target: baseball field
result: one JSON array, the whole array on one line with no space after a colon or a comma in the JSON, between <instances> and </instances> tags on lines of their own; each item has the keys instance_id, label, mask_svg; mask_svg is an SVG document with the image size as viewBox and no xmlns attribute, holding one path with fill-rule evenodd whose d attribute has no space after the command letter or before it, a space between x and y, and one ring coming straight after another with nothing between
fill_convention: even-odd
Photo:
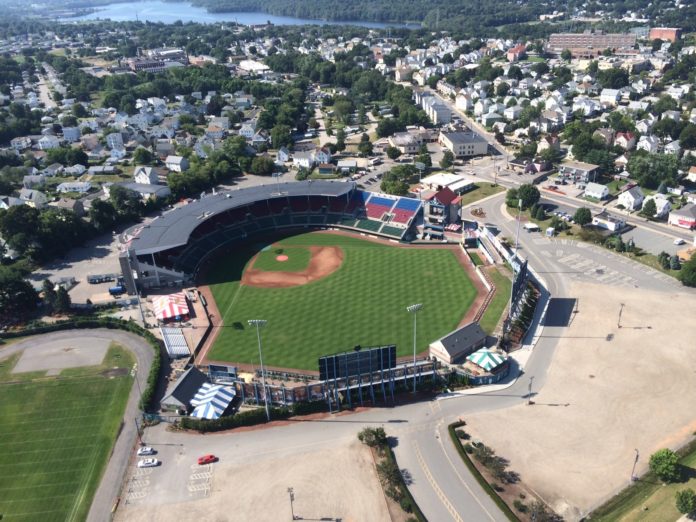
<instances>
[{"instance_id":1,"label":"baseball field","mask_svg":"<svg viewBox=\"0 0 696 522\"><path fill-rule=\"evenodd\" d=\"M132 356L123 348L111 346L101 366L63 369L57 376L47 376L45 371L22 373L11 373L20 358L20 353L0 361L0 482L0 517L7 521L78 521L86 518L92 499L109 456L121 421L132 382L130 370L134 362Z\"/></svg>"},{"instance_id":2,"label":"baseball field","mask_svg":"<svg viewBox=\"0 0 696 522\"><path fill-rule=\"evenodd\" d=\"M246 323L250 319L264 319L269 321L262 331L264 363L273 367L317 370L317 359L323 355L352 350L354 346L397 345L398 355L409 355L413 349L413 316L406 311L406 306L422 302L423 308L418 314L417 343L418 351L424 351L429 343L457 327L476 297L476 289L460 262L455 249L399 247L339 234L314 232L290 237L271 243L251 245L245 249L222 255L208 269L207 281L214 297L222 321L217 338L208 356L209 360L258 365L257 332Z\"/></svg>"}]
</instances>

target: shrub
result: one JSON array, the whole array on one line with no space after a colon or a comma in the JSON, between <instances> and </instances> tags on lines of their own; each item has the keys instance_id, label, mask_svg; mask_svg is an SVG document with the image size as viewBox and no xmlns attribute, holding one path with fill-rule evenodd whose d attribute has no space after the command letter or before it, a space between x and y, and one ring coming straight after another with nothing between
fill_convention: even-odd
<instances>
[{"instance_id":1,"label":"shrub","mask_svg":"<svg viewBox=\"0 0 696 522\"><path fill-rule=\"evenodd\" d=\"M683 514L688 514L693 513L696 509L696 494L693 489L688 488L678 491L675 496L676 502L676 507L679 512Z\"/></svg>"},{"instance_id":2,"label":"shrub","mask_svg":"<svg viewBox=\"0 0 696 522\"><path fill-rule=\"evenodd\" d=\"M513 500L513 505L517 511L518 510L521 513L525 513L529 510L528 509L527 505L522 502L518 499Z\"/></svg>"},{"instance_id":3,"label":"shrub","mask_svg":"<svg viewBox=\"0 0 696 522\"><path fill-rule=\"evenodd\" d=\"M402 497L399 502L400 505L403 511L407 513L412 513L413 511L413 507L409 499L405 497Z\"/></svg>"},{"instance_id":4,"label":"shrub","mask_svg":"<svg viewBox=\"0 0 696 522\"><path fill-rule=\"evenodd\" d=\"M649 462L649 468L659 479L665 482L673 482L679 479L680 475L679 471L678 456L674 451L665 448L659 450L651 455Z\"/></svg>"}]
</instances>

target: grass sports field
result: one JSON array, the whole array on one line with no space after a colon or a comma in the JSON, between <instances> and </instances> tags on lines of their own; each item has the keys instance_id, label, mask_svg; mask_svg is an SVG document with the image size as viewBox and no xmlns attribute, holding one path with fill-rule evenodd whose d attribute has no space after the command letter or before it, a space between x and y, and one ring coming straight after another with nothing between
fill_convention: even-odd
<instances>
[{"instance_id":1,"label":"grass sports field","mask_svg":"<svg viewBox=\"0 0 696 522\"><path fill-rule=\"evenodd\" d=\"M292 288L265 288L240 285L243 270L251 257L265 245L257 245L233 256L225 255L209 270L208 280L218 308L225 322L208 359L258 365L258 350L256 332L246 324L248 319L265 319L269 322L262 332L264 363L272 366L312 370L317 370L317 359L323 355L350 350L356 345L369 346L396 343L399 355L409 355L413 348L413 318L405 309L410 304L423 303L424 307L418 316L418 351L424 351L429 343L456 328L476 296L475 288L452 251L443 249L400 248L336 234L309 233L283 239L270 248L286 248L289 253L295 247L341 247L343 260L339 269L324 278Z\"/></svg>"},{"instance_id":2,"label":"grass sports field","mask_svg":"<svg viewBox=\"0 0 696 522\"><path fill-rule=\"evenodd\" d=\"M80 521L86 518L94 494L112 448L123 414L132 382L130 371L134 361L128 351L116 346L111 346L101 366L65 370L57 377L45 377L45 372L12 374L11 371L21 354L0 361L0 485L0 512L6 522L55 521Z\"/></svg>"}]
</instances>

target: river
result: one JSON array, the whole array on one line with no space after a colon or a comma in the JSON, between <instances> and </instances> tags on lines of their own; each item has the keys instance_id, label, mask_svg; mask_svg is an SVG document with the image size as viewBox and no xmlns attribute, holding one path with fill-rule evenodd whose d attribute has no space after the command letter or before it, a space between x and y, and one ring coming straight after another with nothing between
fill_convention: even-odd
<instances>
[{"instance_id":1,"label":"river","mask_svg":"<svg viewBox=\"0 0 696 522\"><path fill-rule=\"evenodd\" d=\"M270 22L276 25L352 25L373 28L401 27L416 28L420 26L412 24L399 24L359 21L325 21L273 15L260 12L243 12L211 13L203 8L197 7L185 2L172 3L147 0L149 1L117 3L99 7L93 12L86 15L63 19L70 21L109 19L115 21L129 21L136 20L153 22L172 23L178 21L204 23L235 22L246 25L264 24Z\"/></svg>"}]
</instances>

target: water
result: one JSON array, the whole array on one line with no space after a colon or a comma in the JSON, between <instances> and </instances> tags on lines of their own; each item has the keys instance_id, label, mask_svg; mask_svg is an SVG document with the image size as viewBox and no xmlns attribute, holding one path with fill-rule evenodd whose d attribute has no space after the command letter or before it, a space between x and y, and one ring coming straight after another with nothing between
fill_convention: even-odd
<instances>
[{"instance_id":1,"label":"water","mask_svg":"<svg viewBox=\"0 0 696 522\"><path fill-rule=\"evenodd\" d=\"M144 1L110 4L99 8L94 12L86 15L65 19L71 21L109 19L113 21L131 21L136 20L153 22L172 23L179 20L183 22L214 23L235 21L241 24L249 25L264 24L268 21L276 25L353 25L371 28L401 27L416 28L420 26L412 24L395 24L359 21L325 21L273 15L259 12L208 13L204 8L197 7L187 3L169 3L161 1Z\"/></svg>"}]
</instances>

